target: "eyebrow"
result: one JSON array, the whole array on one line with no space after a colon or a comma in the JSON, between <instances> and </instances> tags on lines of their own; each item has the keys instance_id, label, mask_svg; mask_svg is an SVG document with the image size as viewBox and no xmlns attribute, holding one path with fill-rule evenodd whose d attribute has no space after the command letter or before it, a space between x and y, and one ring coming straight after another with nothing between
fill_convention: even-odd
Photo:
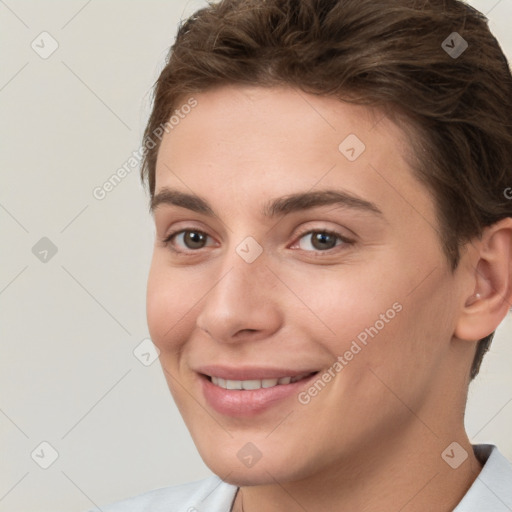
<instances>
[{"instance_id":1,"label":"eyebrow","mask_svg":"<svg viewBox=\"0 0 512 512\"><path fill-rule=\"evenodd\" d=\"M363 211L382 216L382 211L373 203L342 190L320 190L320 191L296 193L273 199L264 205L262 212L263 216L270 218L281 216L294 212L311 209L317 207L331 205ZM217 216L207 201L199 196L164 187L151 200L150 209L153 213L160 205L172 205L187 209L211 217Z\"/></svg>"}]
</instances>

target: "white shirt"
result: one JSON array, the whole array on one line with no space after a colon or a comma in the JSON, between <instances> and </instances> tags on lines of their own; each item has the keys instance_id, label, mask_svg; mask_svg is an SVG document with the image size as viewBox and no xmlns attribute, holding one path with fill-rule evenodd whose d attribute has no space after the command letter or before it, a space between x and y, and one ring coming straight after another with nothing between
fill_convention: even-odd
<instances>
[{"instance_id":1,"label":"white shirt","mask_svg":"<svg viewBox=\"0 0 512 512\"><path fill-rule=\"evenodd\" d=\"M236 486L223 482L219 477L213 476L206 479L182 485L169 487L153 490L126 500L119 501L101 509L104 512L230 512L237 490ZM482 444L473 446L476 457L484 464L480 473L462 500L453 512L512 512L512 465L498 450L495 446ZM97 512L95 509L88 512Z\"/></svg>"}]
</instances>

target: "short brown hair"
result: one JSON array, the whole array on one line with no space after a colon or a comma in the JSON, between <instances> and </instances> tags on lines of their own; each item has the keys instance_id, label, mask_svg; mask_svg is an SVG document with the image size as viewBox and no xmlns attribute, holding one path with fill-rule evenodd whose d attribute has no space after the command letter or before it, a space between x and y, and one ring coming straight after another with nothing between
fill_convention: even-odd
<instances>
[{"instance_id":1,"label":"short brown hair","mask_svg":"<svg viewBox=\"0 0 512 512\"><path fill-rule=\"evenodd\" d=\"M512 183L512 78L506 57L489 29L487 17L460 0L221 0L198 11L182 24L154 89L153 108L144 135L146 150L141 173L153 197L155 185L155 169L160 140L154 141L154 132L170 119L180 102L194 94L227 84L262 86L291 86L312 94L336 97L342 101L377 107L404 120L414 137L411 142L415 159L414 172L433 194L437 210L440 241L452 269L458 268L460 246L481 234L483 228L512 215L512 204L504 192ZM477 375L483 357L494 337L492 333L479 341L470 373L471 380Z\"/></svg>"}]
</instances>

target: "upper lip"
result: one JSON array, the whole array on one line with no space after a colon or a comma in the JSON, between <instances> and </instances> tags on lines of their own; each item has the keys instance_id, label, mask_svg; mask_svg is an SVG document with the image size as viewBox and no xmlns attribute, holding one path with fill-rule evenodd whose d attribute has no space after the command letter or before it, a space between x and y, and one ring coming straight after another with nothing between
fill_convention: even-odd
<instances>
[{"instance_id":1,"label":"upper lip","mask_svg":"<svg viewBox=\"0 0 512 512\"><path fill-rule=\"evenodd\" d=\"M248 380L254 380L273 379L285 377L293 377L313 373L318 371L318 369L304 368L298 369L270 367L257 367L253 366L233 367L214 365L206 365L195 368L195 371L205 375L219 377L223 379L243 381Z\"/></svg>"}]
</instances>

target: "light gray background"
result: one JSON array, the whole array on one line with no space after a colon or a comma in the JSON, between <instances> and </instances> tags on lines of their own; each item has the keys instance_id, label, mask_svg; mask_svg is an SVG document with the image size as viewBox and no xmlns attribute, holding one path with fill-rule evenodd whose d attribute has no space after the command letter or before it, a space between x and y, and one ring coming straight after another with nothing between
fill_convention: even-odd
<instances>
[{"instance_id":1,"label":"light gray background","mask_svg":"<svg viewBox=\"0 0 512 512\"><path fill-rule=\"evenodd\" d=\"M202 478L210 474L200 459L168 391L158 360L146 367L132 353L148 335L145 316L145 287L154 233L136 168L102 201L93 198L92 189L103 184L140 146L141 135L149 110L149 90L157 76L181 18L194 12L204 2L180 0L156 1L34 1L0 0L0 175L0 218L1 232L0 305L1 352L0 359L0 512L78 512L155 488ZM500 329L477 382L471 386L466 426L473 442L494 442L512 460L512 363L512 321L508 316ZM490 16L491 27L510 59L512 55L512 0L481 0L469 2ZM40 57L31 47L42 31L48 31L60 46L47 60ZM40 238L47 237L59 248L57 254L44 264L31 251ZM51 443L59 457L48 469L42 469L32 458L43 464L51 454L40 442ZM47 38L43 48L51 48Z\"/></svg>"}]
</instances>

